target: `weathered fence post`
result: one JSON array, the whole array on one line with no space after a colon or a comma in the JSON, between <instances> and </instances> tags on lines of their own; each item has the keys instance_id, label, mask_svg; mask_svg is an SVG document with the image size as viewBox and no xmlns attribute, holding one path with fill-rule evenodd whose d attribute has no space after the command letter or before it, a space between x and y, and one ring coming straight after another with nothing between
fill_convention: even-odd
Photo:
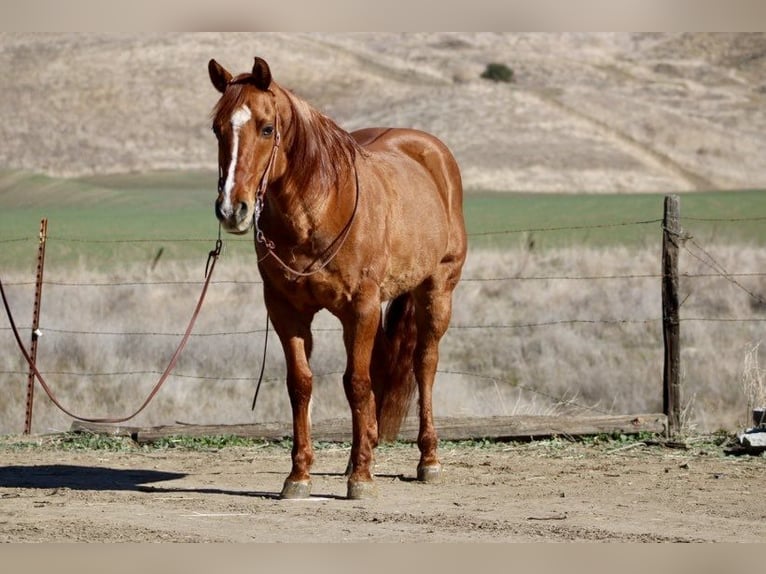
<instances>
[{"instance_id":1,"label":"weathered fence post","mask_svg":"<svg viewBox=\"0 0 766 574\"><path fill-rule=\"evenodd\" d=\"M662 259L662 298L664 353L663 390L663 412L668 418L668 431L671 436L680 430L680 335L678 255L682 232L680 224L680 200L678 195L670 195L665 197L664 205Z\"/></svg>"},{"instance_id":2,"label":"weathered fence post","mask_svg":"<svg viewBox=\"0 0 766 574\"><path fill-rule=\"evenodd\" d=\"M40 227L38 257L36 275L36 284L33 314L30 355L33 364L36 364L37 348L37 343L39 336L39 323L43 278L45 254L45 249L47 237L47 219L42 219ZM33 406L35 377L32 367L30 366L28 377L24 434L30 434L31 430Z\"/></svg>"}]
</instances>

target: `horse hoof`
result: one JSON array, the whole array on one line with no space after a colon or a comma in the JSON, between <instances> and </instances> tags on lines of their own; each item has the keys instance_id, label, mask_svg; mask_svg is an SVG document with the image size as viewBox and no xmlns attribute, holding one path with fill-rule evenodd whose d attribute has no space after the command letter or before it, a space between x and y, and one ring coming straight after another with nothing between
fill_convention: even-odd
<instances>
[{"instance_id":1,"label":"horse hoof","mask_svg":"<svg viewBox=\"0 0 766 574\"><path fill-rule=\"evenodd\" d=\"M418 466L417 473L417 480L426 483L439 483L442 479L442 465L437 463L438 464Z\"/></svg>"},{"instance_id":2,"label":"horse hoof","mask_svg":"<svg viewBox=\"0 0 766 574\"><path fill-rule=\"evenodd\" d=\"M378 490L375 482L369 481L360 481L352 482L348 481L347 498L351 500L371 499L378 497Z\"/></svg>"},{"instance_id":3,"label":"horse hoof","mask_svg":"<svg viewBox=\"0 0 766 574\"><path fill-rule=\"evenodd\" d=\"M311 487L311 481L309 480L295 481L286 479L280 497L283 499L298 499L310 497Z\"/></svg>"}]
</instances>

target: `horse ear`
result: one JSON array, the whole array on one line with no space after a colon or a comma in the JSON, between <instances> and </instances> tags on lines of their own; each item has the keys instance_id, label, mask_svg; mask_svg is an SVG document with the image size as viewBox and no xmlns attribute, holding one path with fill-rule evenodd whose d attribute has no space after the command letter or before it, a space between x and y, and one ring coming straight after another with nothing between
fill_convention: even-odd
<instances>
[{"instance_id":1,"label":"horse ear","mask_svg":"<svg viewBox=\"0 0 766 574\"><path fill-rule=\"evenodd\" d=\"M208 67L209 75L212 83L217 90L222 93L224 92L228 84L232 80L232 75L224 68L213 59L209 61Z\"/></svg>"},{"instance_id":2,"label":"horse ear","mask_svg":"<svg viewBox=\"0 0 766 574\"><path fill-rule=\"evenodd\" d=\"M252 72L253 83L261 90L267 90L272 80L270 69L266 61L259 57L255 57Z\"/></svg>"}]
</instances>

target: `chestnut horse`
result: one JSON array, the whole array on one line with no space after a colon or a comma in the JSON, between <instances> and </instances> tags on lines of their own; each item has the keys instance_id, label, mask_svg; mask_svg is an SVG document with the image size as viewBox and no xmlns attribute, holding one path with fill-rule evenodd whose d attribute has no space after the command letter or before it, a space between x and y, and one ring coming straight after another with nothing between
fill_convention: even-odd
<instances>
[{"instance_id":1,"label":"chestnut horse","mask_svg":"<svg viewBox=\"0 0 766 574\"><path fill-rule=\"evenodd\" d=\"M263 279L265 307L283 347L286 361L286 380L293 416L292 468L282 490L282 498L301 498L310 496L310 469L314 459L310 424L312 320L318 311L325 308L341 321L347 358L342 384L352 412L352 441L347 488L347 498L365 498L377 494L371 470L374 449L380 440L395 438L417 385L419 397L418 480L435 483L442 477L432 413L432 391L438 360L438 346L451 318L452 294L460 277L467 250L462 205L462 184L458 165L445 145L430 134L410 129L369 128L350 133L273 80L266 61L256 58L251 72L234 76L212 59L207 66L213 86L222 94L211 115L219 149L219 179L215 213L225 231L242 235L254 227L259 271ZM382 302L389 301L384 319Z\"/></svg>"}]
</instances>

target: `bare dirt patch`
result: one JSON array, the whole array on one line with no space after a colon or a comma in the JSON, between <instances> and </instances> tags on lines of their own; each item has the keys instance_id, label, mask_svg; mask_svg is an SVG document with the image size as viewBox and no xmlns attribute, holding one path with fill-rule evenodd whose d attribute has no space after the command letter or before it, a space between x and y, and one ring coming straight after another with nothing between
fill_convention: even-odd
<instances>
[{"instance_id":1,"label":"bare dirt patch","mask_svg":"<svg viewBox=\"0 0 766 574\"><path fill-rule=\"evenodd\" d=\"M380 497L370 501L346 501L343 472L349 449L335 446L317 451L312 498L301 502L276 499L289 466L289 453L284 447L230 447L209 450L149 449L67 451L45 444L32 448L15 448L13 437L5 437L0 445L0 542L84 541L95 542L159 541L196 542L496 541L633 541L637 542L724 541L766 542L763 527L766 505L759 489L764 470L765 458L724 456L721 446L699 441L686 450L616 443L590 444L554 440L521 444L494 444L484 447L442 446L445 479L442 485L423 485L414 480L418 449L409 445L384 446L378 450L376 471Z\"/></svg>"}]
</instances>

